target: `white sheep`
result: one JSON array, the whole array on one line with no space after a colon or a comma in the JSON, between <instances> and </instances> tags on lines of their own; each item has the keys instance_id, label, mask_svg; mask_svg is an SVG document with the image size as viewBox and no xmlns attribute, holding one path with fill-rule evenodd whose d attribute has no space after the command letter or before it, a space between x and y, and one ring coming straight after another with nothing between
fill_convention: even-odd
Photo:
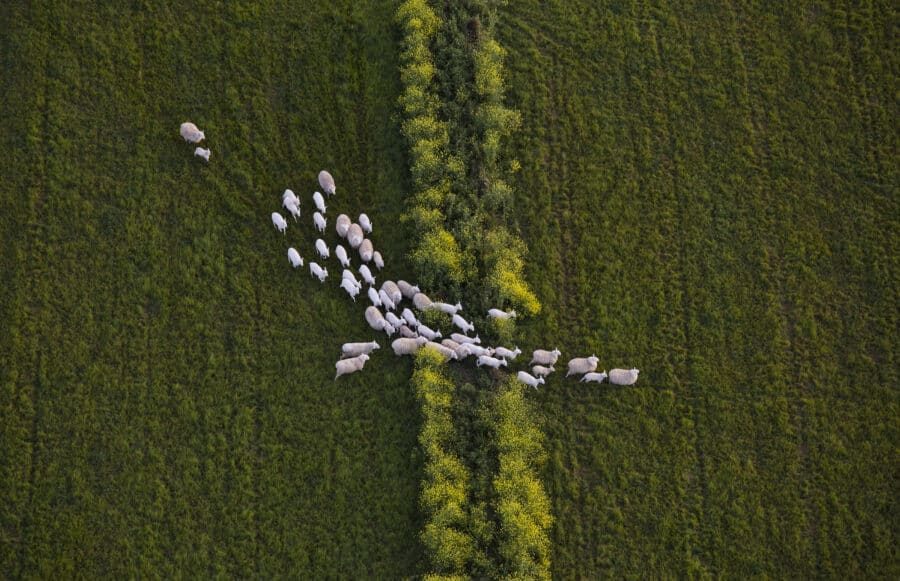
<instances>
[{"instance_id":1,"label":"white sheep","mask_svg":"<svg viewBox=\"0 0 900 581\"><path fill-rule=\"evenodd\" d=\"M639 370L635 368L628 370L616 368L609 371L609 381L611 384L627 386L632 385L637 382Z\"/></svg>"},{"instance_id":2,"label":"white sheep","mask_svg":"<svg viewBox=\"0 0 900 581\"><path fill-rule=\"evenodd\" d=\"M404 321L398 317L395 313L389 311L384 314L385 318L393 327L398 328L403 325L404 325Z\"/></svg>"},{"instance_id":3,"label":"white sheep","mask_svg":"<svg viewBox=\"0 0 900 581\"><path fill-rule=\"evenodd\" d=\"M359 254L362 261L366 263L370 262L372 259L374 251L372 241L368 239L364 239L361 243L358 249Z\"/></svg>"},{"instance_id":4,"label":"white sheep","mask_svg":"<svg viewBox=\"0 0 900 581\"><path fill-rule=\"evenodd\" d=\"M379 297L382 302L384 307L388 310L394 310L396 307L395 303L393 302L391 298L383 289L378 292Z\"/></svg>"},{"instance_id":5,"label":"white sheep","mask_svg":"<svg viewBox=\"0 0 900 581\"><path fill-rule=\"evenodd\" d=\"M293 217L295 221L300 217L301 213L300 208L298 203L294 203L290 200L286 200L284 205L285 207Z\"/></svg>"},{"instance_id":6,"label":"white sheep","mask_svg":"<svg viewBox=\"0 0 900 581\"><path fill-rule=\"evenodd\" d=\"M288 257L291 264L293 268L302 267L304 263L303 259L295 248L290 247L287 252Z\"/></svg>"},{"instance_id":7,"label":"white sheep","mask_svg":"<svg viewBox=\"0 0 900 581\"><path fill-rule=\"evenodd\" d=\"M387 293L391 300L395 305L399 305L403 298L401 291L397 284L390 280L385 280L380 288Z\"/></svg>"},{"instance_id":8,"label":"white sheep","mask_svg":"<svg viewBox=\"0 0 900 581\"><path fill-rule=\"evenodd\" d=\"M419 335L414 331L410 329L407 325L401 325L398 329L402 337L407 338L415 338Z\"/></svg>"},{"instance_id":9,"label":"white sheep","mask_svg":"<svg viewBox=\"0 0 900 581\"><path fill-rule=\"evenodd\" d=\"M378 293L373 287L369 287L367 291L368 297L373 306L378 307L384 306L379 297Z\"/></svg>"},{"instance_id":10,"label":"white sheep","mask_svg":"<svg viewBox=\"0 0 900 581\"><path fill-rule=\"evenodd\" d=\"M340 288L344 289L354 302L356 297L360 292L358 288L350 281L346 279L342 279L340 284Z\"/></svg>"},{"instance_id":11,"label":"white sheep","mask_svg":"<svg viewBox=\"0 0 900 581\"><path fill-rule=\"evenodd\" d=\"M287 223L283 216L277 212L273 212L271 215L272 222L275 228L281 232L285 233L287 227Z\"/></svg>"},{"instance_id":12,"label":"white sheep","mask_svg":"<svg viewBox=\"0 0 900 581\"><path fill-rule=\"evenodd\" d=\"M351 224L350 218L346 214L341 214L336 218L335 225L336 231L339 237L346 238L349 229Z\"/></svg>"},{"instance_id":13,"label":"white sheep","mask_svg":"<svg viewBox=\"0 0 900 581\"><path fill-rule=\"evenodd\" d=\"M326 218L318 211L314 213L313 218L314 224L316 228L320 233L324 233L327 223Z\"/></svg>"},{"instance_id":14,"label":"white sheep","mask_svg":"<svg viewBox=\"0 0 900 581\"><path fill-rule=\"evenodd\" d=\"M457 357L457 361L462 361L466 358L472 355L471 349L472 345L468 344L460 344L455 350Z\"/></svg>"},{"instance_id":15,"label":"white sheep","mask_svg":"<svg viewBox=\"0 0 900 581\"><path fill-rule=\"evenodd\" d=\"M327 270L314 262L310 262L309 265L311 275L317 277L321 283L325 283L324 282L328 275Z\"/></svg>"},{"instance_id":16,"label":"white sheep","mask_svg":"<svg viewBox=\"0 0 900 581\"><path fill-rule=\"evenodd\" d=\"M453 324L465 333L476 330L474 326L471 322L466 321L461 315L455 314L452 317Z\"/></svg>"},{"instance_id":17,"label":"white sheep","mask_svg":"<svg viewBox=\"0 0 900 581\"><path fill-rule=\"evenodd\" d=\"M515 360L516 358L522 352L517 346L514 350L510 350L504 347L495 347L495 355L506 358L510 360Z\"/></svg>"},{"instance_id":18,"label":"white sheep","mask_svg":"<svg viewBox=\"0 0 900 581\"><path fill-rule=\"evenodd\" d=\"M494 357L487 355L482 355L477 358L476 366L480 367L483 365L496 369L503 365L505 367L509 365L505 359L498 359Z\"/></svg>"},{"instance_id":19,"label":"white sheep","mask_svg":"<svg viewBox=\"0 0 900 581\"><path fill-rule=\"evenodd\" d=\"M374 251L372 258L375 265L379 270L383 269L384 265L383 259L381 253L378 251Z\"/></svg>"},{"instance_id":20,"label":"white sheep","mask_svg":"<svg viewBox=\"0 0 900 581\"><path fill-rule=\"evenodd\" d=\"M347 231L347 239L352 249L358 249L362 243L364 239L364 235L362 230L359 225L354 223L350 225Z\"/></svg>"},{"instance_id":21,"label":"white sheep","mask_svg":"<svg viewBox=\"0 0 900 581\"><path fill-rule=\"evenodd\" d=\"M509 312L498 309L493 308L488 310L488 316L493 319L508 320L506 319L515 318L517 315L515 310L509 311Z\"/></svg>"},{"instance_id":22,"label":"white sheep","mask_svg":"<svg viewBox=\"0 0 900 581\"><path fill-rule=\"evenodd\" d=\"M414 295L412 299L414 305L419 311L426 310L431 306L432 302L428 296L423 293L419 292Z\"/></svg>"},{"instance_id":23,"label":"white sheep","mask_svg":"<svg viewBox=\"0 0 900 581\"><path fill-rule=\"evenodd\" d=\"M573 358L568 363L568 369L566 377L577 374L583 374L596 371L599 360L595 355L585 358Z\"/></svg>"},{"instance_id":24,"label":"white sheep","mask_svg":"<svg viewBox=\"0 0 900 581\"><path fill-rule=\"evenodd\" d=\"M537 377L546 377L556 369L552 366L548 367L539 365L532 366L532 374Z\"/></svg>"},{"instance_id":25,"label":"white sheep","mask_svg":"<svg viewBox=\"0 0 900 581\"><path fill-rule=\"evenodd\" d=\"M299 206L300 202L299 198L296 195L292 190L286 189L282 196L283 204L286 208L289 203L295 204Z\"/></svg>"},{"instance_id":26,"label":"white sheep","mask_svg":"<svg viewBox=\"0 0 900 581\"><path fill-rule=\"evenodd\" d=\"M203 158L208 164L211 153L211 150L207 148L205 149L201 147L196 147L193 155Z\"/></svg>"},{"instance_id":27,"label":"white sheep","mask_svg":"<svg viewBox=\"0 0 900 581\"><path fill-rule=\"evenodd\" d=\"M335 248L335 255L340 262L343 268L348 268L350 265L350 261L345 248L339 244Z\"/></svg>"},{"instance_id":28,"label":"white sheep","mask_svg":"<svg viewBox=\"0 0 900 581\"><path fill-rule=\"evenodd\" d=\"M440 331L435 331L423 324L419 324L417 330L420 335L425 337L432 341L438 338L442 337Z\"/></svg>"},{"instance_id":29,"label":"white sheep","mask_svg":"<svg viewBox=\"0 0 900 581\"><path fill-rule=\"evenodd\" d=\"M396 284L401 292L403 297L408 299L412 299L416 294L421 292L417 285L412 285L407 282L402 280L398 280Z\"/></svg>"},{"instance_id":30,"label":"white sheep","mask_svg":"<svg viewBox=\"0 0 900 581\"><path fill-rule=\"evenodd\" d=\"M460 344L448 338L444 338L441 342L441 344L451 349L456 350L460 347Z\"/></svg>"},{"instance_id":31,"label":"white sheep","mask_svg":"<svg viewBox=\"0 0 900 581\"><path fill-rule=\"evenodd\" d=\"M340 360L335 363L336 371L335 380L342 375L349 374L362 370L364 367L365 363L369 358L368 354L364 353L355 357Z\"/></svg>"},{"instance_id":32,"label":"white sheep","mask_svg":"<svg viewBox=\"0 0 900 581\"><path fill-rule=\"evenodd\" d=\"M315 247L317 254L318 252L319 257L324 259L330 257L330 252L328 247L325 242L321 239L317 239L315 242Z\"/></svg>"},{"instance_id":33,"label":"white sheep","mask_svg":"<svg viewBox=\"0 0 900 581\"><path fill-rule=\"evenodd\" d=\"M455 360L457 357L455 351L440 344L432 341L428 341L422 348L429 348L433 349L442 355L445 362L449 360Z\"/></svg>"},{"instance_id":34,"label":"white sheep","mask_svg":"<svg viewBox=\"0 0 900 581\"><path fill-rule=\"evenodd\" d=\"M362 228L366 233L372 233L372 225L370 220L368 216L364 213L359 215L358 222Z\"/></svg>"},{"instance_id":35,"label":"white sheep","mask_svg":"<svg viewBox=\"0 0 900 581\"><path fill-rule=\"evenodd\" d=\"M561 353L557 348L552 351L540 350L535 350L533 353L533 357L529 365L537 364L546 365L554 365L561 354Z\"/></svg>"},{"instance_id":36,"label":"white sheep","mask_svg":"<svg viewBox=\"0 0 900 581\"><path fill-rule=\"evenodd\" d=\"M180 125L180 135L187 141L193 143L198 143L206 138L203 131L200 131L194 123L189 122L185 122Z\"/></svg>"},{"instance_id":37,"label":"white sheep","mask_svg":"<svg viewBox=\"0 0 900 581\"><path fill-rule=\"evenodd\" d=\"M474 344L461 344L461 348L465 348L469 353L477 357L484 356L490 356L494 355L494 350L491 348L487 348Z\"/></svg>"},{"instance_id":38,"label":"white sheep","mask_svg":"<svg viewBox=\"0 0 900 581\"><path fill-rule=\"evenodd\" d=\"M316 207L323 215L327 213L324 199L321 193L317 191L313 195L313 200Z\"/></svg>"},{"instance_id":39,"label":"white sheep","mask_svg":"<svg viewBox=\"0 0 900 581\"><path fill-rule=\"evenodd\" d=\"M385 324L382 330L385 332L388 337L389 337L396 333L396 329L394 326L387 322L385 322Z\"/></svg>"},{"instance_id":40,"label":"white sheep","mask_svg":"<svg viewBox=\"0 0 900 581\"><path fill-rule=\"evenodd\" d=\"M455 305L437 301L432 302L432 308L439 310L442 312L453 315L462 310L462 306L460 302Z\"/></svg>"},{"instance_id":41,"label":"white sheep","mask_svg":"<svg viewBox=\"0 0 900 581\"><path fill-rule=\"evenodd\" d=\"M416 328L419 326L419 322L411 310L407 308L404 308L401 314L403 318L411 327Z\"/></svg>"},{"instance_id":42,"label":"white sheep","mask_svg":"<svg viewBox=\"0 0 900 581\"><path fill-rule=\"evenodd\" d=\"M362 287L361 283L356 279L352 271L348 269L344 269L342 272L342 280L349 280L357 289L361 289Z\"/></svg>"},{"instance_id":43,"label":"white sheep","mask_svg":"<svg viewBox=\"0 0 900 581\"><path fill-rule=\"evenodd\" d=\"M365 311L365 319L372 329L376 331L382 331L387 323L382 314L375 306L368 306Z\"/></svg>"},{"instance_id":44,"label":"white sheep","mask_svg":"<svg viewBox=\"0 0 900 581\"><path fill-rule=\"evenodd\" d=\"M321 188L329 195L333 195L336 193L336 189L334 179L328 171L323 170L318 173L318 181Z\"/></svg>"},{"instance_id":45,"label":"white sheep","mask_svg":"<svg viewBox=\"0 0 900 581\"><path fill-rule=\"evenodd\" d=\"M365 265L361 265L358 270L362 277L365 282L371 286L375 286L376 282L375 278L372 274L369 268Z\"/></svg>"},{"instance_id":46,"label":"white sheep","mask_svg":"<svg viewBox=\"0 0 900 581\"><path fill-rule=\"evenodd\" d=\"M380 345L375 341L366 342L344 343L342 346L342 358L354 357L363 354L368 354L375 350L379 349Z\"/></svg>"},{"instance_id":47,"label":"white sheep","mask_svg":"<svg viewBox=\"0 0 900 581\"><path fill-rule=\"evenodd\" d=\"M392 342L392 348L396 356L408 355L412 355L416 353L420 347L429 341L423 337L418 337L416 338L401 338L397 339Z\"/></svg>"},{"instance_id":48,"label":"white sheep","mask_svg":"<svg viewBox=\"0 0 900 581\"><path fill-rule=\"evenodd\" d=\"M586 373L581 379L580 382L594 382L601 383L608 377L606 372L604 371L599 373L593 372Z\"/></svg>"},{"instance_id":49,"label":"white sheep","mask_svg":"<svg viewBox=\"0 0 900 581\"><path fill-rule=\"evenodd\" d=\"M536 388L540 384L544 384L546 380L542 377L536 378L528 373L524 371L519 371L517 374L517 379L522 383L529 386Z\"/></svg>"},{"instance_id":50,"label":"white sheep","mask_svg":"<svg viewBox=\"0 0 900 581\"><path fill-rule=\"evenodd\" d=\"M453 340L461 344L480 344L481 342L480 337L476 335L476 337L472 338L462 334L456 333L452 333L450 337Z\"/></svg>"}]
</instances>

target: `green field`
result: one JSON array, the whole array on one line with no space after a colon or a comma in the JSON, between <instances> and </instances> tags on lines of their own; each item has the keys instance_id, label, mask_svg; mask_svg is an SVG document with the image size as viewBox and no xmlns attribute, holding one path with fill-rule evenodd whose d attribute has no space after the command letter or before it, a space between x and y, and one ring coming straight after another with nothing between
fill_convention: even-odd
<instances>
[{"instance_id":1,"label":"green field","mask_svg":"<svg viewBox=\"0 0 900 581\"><path fill-rule=\"evenodd\" d=\"M412 364L381 349L361 373L332 381L340 343L376 337L336 283L341 271L332 257L326 287L286 261L288 245L314 260L311 195L319 169L330 169L339 187L328 208L330 244L336 214L368 212L391 278L416 279L408 260L412 227L399 223L411 190L408 145L400 130L400 33L394 19L399 1L245 1L214 4L9 1L0 3L0 543L0 569L5 577L401 578L431 571L423 544L421 410L410 380ZM555 578L770 577L898 578L900 409L897 330L900 326L900 195L898 191L897 8L889 2L682 2L518 0L498 4L496 38L505 49L506 101L523 119L507 150L522 166L509 180L516 193L510 213L529 249L525 275L544 309L517 327L522 350L559 347L567 358L597 353L602 368L641 368L637 387L585 386L555 375L541 391L527 390L545 436L544 484L553 511L551 570ZM471 439L455 443L473 469L472 493L490 498L497 454L481 414L489 381L466 365L454 429ZM269 221L287 187L303 200L303 218L282 237ZM186 119L204 128L213 157L207 166L177 134Z\"/></svg>"}]
</instances>

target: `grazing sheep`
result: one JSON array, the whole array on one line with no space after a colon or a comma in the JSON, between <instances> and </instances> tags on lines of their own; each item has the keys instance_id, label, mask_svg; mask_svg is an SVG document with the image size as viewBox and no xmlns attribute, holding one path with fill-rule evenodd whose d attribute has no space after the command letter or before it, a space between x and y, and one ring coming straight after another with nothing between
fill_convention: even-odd
<instances>
[{"instance_id":1,"label":"grazing sheep","mask_svg":"<svg viewBox=\"0 0 900 581\"><path fill-rule=\"evenodd\" d=\"M423 293L419 292L413 296L412 300L415 307L419 310L426 310L431 307L432 302L428 296Z\"/></svg>"},{"instance_id":2,"label":"grazing sheep","mask_svg":"<svg viewBox=\"0 0 900 581\"><path fill-rule=\"evenodd\" d=\"M319 280L323 284L328 275L327 269L320 267L316 262L310 262L309 264L311 275L316 276Z\"/></svg>"},{"instance_id":3,"label":"grazing sheep","mask_svg":"<svg viewBox=\"0 0 900 581\"><path fill-rule=\"evenodd\" d=\"M533 357L529 365L537 364L546 365L554 365L561 354L561 353L557 348L552 351L540 350L535 350L533 353Z\"/></svg>"},{"instance_id":4,"label":"grazing sheep","mask_svg":"<svg viewBox=\"0 0 900 581\"><path fill-rule=\"evenodd\" d=\"M338 244L335 248L335 255L340 262L343 268L348 268L350 265L350 261L347 254L346 249L342 245Z\"/></svg>"},{"instance_id":5,"label":"grazing sheep","mask_svg":"<svg viewBox=\"0 0 900 581\"><path fill-rule=\"evenodd\" d=\"M435 350L440 353L443 357L445 362L452 359L455 360L457 357L455 351L440 344L432 341L429 341L422 347L427 348L431 348Z\"/></svg>"},{"instance_id":6,"label":"grazing sheep","mask_svg":"<svg viewBox=\"0 0 900 581\"><path fill-rule=\"evenodd\" d=\"M362 285L355 277L352 271L347 269L342 270L342 280L349 280L357 289L361 289Z\"/></svg>"},{"instance_id":7,"label":"grazing sheep","mask_svg":"<svg viewBox=\"0 0 900 581\"><path fill-rule=\"evenodd\" d=\"M373 306L378 307L384 306L380 298L378 292L374 288L370 287L367 291L368 297L371 302Z\"/></svg>"},{"instance_id":8,"label":"grazing sheep","mask_svg":"<svg viewBox=\"0 0 900 581\"><path fill-rule=\"evenodd\" d=\"M435 331L431 329L427 326L423 324L419 324L417 330L420 335L425 337L432 341L442 336L439 331Z\"/></svg>"},{"instance_id":9,"label":"grazing sheep","mask_svg":"<svg viewBox=\"0 0 900 581\"><path fill-rule=\"evenodd\" d=\"M359 215L358 222L362 228L366 233L372 233L372 225L370 220L368 216L364 213Z\"/></svg>"},{"instance_id":10,"label":"grazing sheep","mask_svg":"<svg viewBox=\"0 0 900 581\"><path fill-rule=\"evenodd\" d=\"M342 279L340 284L340 288L344 289L354 302L356 297L360 292L358 288L350 281L346 279Z\"/></svg>"},{"instance_id":11,"label":"grazing sheep","mask_svg":"<svg viewBox=\"0 0 900 581\"><path fill-rule=\"evenodd\" d=\"M365 311L365 319L372 329L376 331L382 331L387 323L379 309L373 306L368 306Z\"/></svg>"},{"instance_id":12,"label":"grazing sheep","mask_svg":"<svg viewBox=\"0 0 900 581\"><path fill-rule=\"evenodd\" d=\"M193 155L203 158L208 164L211 153L211 150L207 148L205 149L201 147L196 147Z\"/></svg>"},{"instance_id":13,"label":"grazing sheep","mask_svg":"<svg viewBox=\"0 0 900 581\"><path fill-rule=\"evenodd\" d=\"M400 338L393 341L391 345L396 356L408 355L412 355L416 353L421 346L422 346L429 341L423 337L419 337L415 338Z\"/></svg>"},{"instance_id":14,"label":"grazing sheep","mask_svg":"<svg viewBox=\"0 0 900 581\"><path fill-rule=\"evenodd\" d=\"M498 309L493 308L488 310L488 316L493 319L508 320L506 319L515 318L517 315L515 310L509 311L509 312Z\"/></svg>"},{"instance_id":15,"label":"grazing sheep","mask_svg":"<svg viewBox=\"0 0 900 581\"><path fill-rule=\"evenodd\" d=\"M397 285L402 294L402 296L408 299L412 299L416 294L421 292L418 286L414 285L402 280L397 281Z\"/></svg>"},{"instance_id":16,"label":"grazing sheep","mask_svg":"<svg viewBox=\"0 0 900 581\"><path fill-rule=\"evenodd\" d=\"M357 356L363 354L368 354L375 350L379 349L380 345L375 341L368 342L346 343L342 345L342 357L344 358Z\"/></svg>"},{"instance_id":17,"label":"grazing sheep","mask_svg":"<svg viewBox=\"0 0 900 581\"><path fill-rule=\"evenodd\" d=\"M403 298L401 291L397 284L390 280L387 280L382 283L381 290L385 291L391 299L394 304L399 305Z\"/></svg>"},{"instance_id":18,"label":"grazing sheep","mask_svg":"<svg viewBox=\"0 0 900 581\"><path fill-rule=\"evenodd\" d=\"M381 253L378 251L373 251L373 261L376 266L379 270L383 269L384 265L383 259Z\"/></svg>"},{"instance_id":19,"label":"grazing sheep","mask_svg":"<svg viewBox=\"0 0 900 581\"><path fill-rule=\"evenodd\" d=\"M506 367L509 365L505 359L498 359L494 357L487 355L482 355L477 358L476 366L480 367L483 365L496 369L502 366Z\"/></svg>"},{"instance_id":20,"label":"grazing sheep","mask_svg":"<svg viewBox=\"0 0 900 581\"><path fill-rule=\"evenodd\" d=\"M327 223L326 219L321 213L317 211L313 216L314 224L316 228L320 233L324 233Z\"/></svg>"},{"instance_id":21,"label":"grazing sheep","mask_svg":"<svg viewBox=\"0 0 900 581\"><path fill-rule=\"evenodd\" d=\"M516 358L522 352L517 346L513 351L503 347L496 347L495 350L495 354L501 357L506 358L510 360L515 360Z\"/></svg>"},{"instance_id":22,"label":"grazing sheep","mask_svg":"<svg viewBox=\"0 0 900 581\"><path fill-rule=\"evenodd\" d=\"M378 292L379 297L382 302L384 307L388 310L394 310L396 307L395 303L393 302L391 298L383 289Z\"/></svg>"},{"instance_id":23,"label":"grazing sheep","mask_svg":"<svg viewBox=\"0 0 900 581\"><path fill-rule=\"evenodd\" d=\"M415 338L419 335L414 331L410 329L407 325L401 325L399 328L400 335L405 338Z\"/></svg>"},{"instance_id":24,"label":"grazing sheep","mask_svg":"<svg viewBox=\"0 0 900 581\"><path fill-rule=\"evenodd\" d=\"M455 314L452 317L453 324L465 333L476 330L474 326L471 322L466 321L461 315Z\"/></svg>"},{"instance_id":25,"label":"grazing sheep","mask_svg":"<svg viewBox=\"0 0 900 581\"><path fill-rule=\"evenodd\" d=\"M432 303L432 308L434 308L448 314L455 315L457 312L462 310L462 306L460 302L455 305L436 301Z\"/></svg>"},{"instance_id":26,"label":"grazing sheep","mask_svg":"<svg viewBox=\"0 0 900 581\"><path fill-rule=\"evenodd\" d=\"M568 369L566 377L576 374L583 374L596 371L599 360L595 355L585 358L573 358L568 363Z\"/></svg>"},{"instance_id":27,"label":"grazing sheep","mask_svg":"<svg viewBox=\"0 0 900 581\"><path fill-rule=\"evenodd\" d=\"M375 286L376 281L369 268L365 265L361 265L358 270L362 276L364 281L371 286Z\"/></svg>"},{"instance_id":28,"label":"grazing sheep","mask_svg":"<svg viewBox=\"0 0 900 581\"><path fill-rule=\"evenodd\" d=\"M320 257L324 259L330 257L330 252L325 242L321 239L317 239L315 242L315 247L317 252Z\"/></svg>"},{"instance_id":29,"label":"grazing sheep","mask_svg":"<svg viewBox=\"0 0 900 581\"><path fill-rule=\"evenodd\" d=\"M290 247L287 252L288 257L291 264L293 268L302 267L304 264L303 258L301 257L296 249L292 247Z\"/></svg>"},{"instance_id":30,"label":"grazing sheep","mask_svg":"<svg viewBox=\"0 0 900 581\"><path fill-rule=\"evenodd\" d=\"M347 239L350 245L354 249L358 249L362 243L364 239L364 235L362 230L359 225L354 223L355 224L351 224L347 232Z\"/></svg>"},{"instance_id":31,"label":"grazing sheep","mask_svg":"<svg viewBox=\"0 0 900 581\"><path fill-rule=\"evenodd\" d=\"M608 377L606 371L598 373L592 372L587 373L581 378L580 382L594 382L601 383Z\"/></svg>"},{"instance_id":32,"label":"grazing sheep","mask_svg":"<svg viewBox=\"0 0 900 581\"><path fill-rule=\"evenodd\" d=\"M277 212L273 212L271 215L272 222L275 228L279 230L280 232L285 233L287 227L287 223L282 215Z\"/></svg>"},{"instance_id":33,"label":"grazing sheep","mask_svg":"<svg viewBox=\"0 0 900 581\"><path fill-rule=\"evenodd\" d=\"M635 368L628 370L617 368L610 370L608 378L611 384L627 386L632 385L637 382L639 370Z\"/></svg>"},{"instance_id":34,"label":"grazing sheep","mask_svg":"<svg viewBox=\"0 0 900 581\"><path fill-rule=\"evenodd\" d=\"M419 322L411 310L407 308L404 308L401 315L404 319L410 326L415 328L419 326Z\"/></svg>"},{"instance_id":35,"label":"grazing sheep","mask_svg":"<svg viewBox=\"0 0 900 581\"><path fill-rule=\"evenodd\" d=\"M361 243L358 249L360 257L363 262L367 263L371 261L373 257L374 250L372 242L368 239L364 239Z\"/></svg>"},{"instance_id":36,"label":"grazing sheep","mask_svg":"<svg viewBox=\"0 0 900 581\"><path fill-rule=\"evenodd\" d=\"M349 374L362 370L366 362L369 358L368 354L363 353L355 357L340 360L335 363L336 371L335 380L342 375Z\"/></svg>"},{"instance_id":37,"label":"grazing sheep","mask_svg":"<svg viewBox=\"0 0 900 581\"><path fill-rule=\"evenodd\" d=\"M452 333L450 337L453 340L461 344L480 344L481 342L480 337L476 335L476 337L472 338L462 334L456 333Z\"/></svg>"},{"instance_id":38,"label":"grazing sheep","mask_svg":"<svg viewBox=\"0 0 900 581\"><path fill-rule=\"evenodd\" d=\"M548 367L538 365L534 365L532 369L532 374L537 377L546 377L556 369L552 366Z\"/></svg>"},{"instance_id":39,"label":"grazing sheep","mask_svg":"<svg viewBox=\"0 0 900 581\"><path fill-rule=\"evenodd\" d=\"M536 388L540 384L546 383L543 377L536 378L524 371L519 371L517 374L517 379L522 383L531 387Z\"/></svg>"},{"instance_id":40,"label":"grazing sheep","mask_svg":"<svg viewBox=\"0 0 900 581\"><path fill-rule=\"evenodd\" d=\"M329 195L333 195L336 193L336 189L334 180L332 176L329 172L323 170L318 173L318 181L321 188Z\"/></svg>"},{"instance_id":41,"label":"grazing sheep","mask_svg":"<svg viewBox=\"0 0 900 581\"><path fill-rule=\"evenodd\" d=\"M296 222L299 217L300 217L301 213L299 205L292 202L288 200L285 205L286 209L290 212Z\"/></svg>"},{"instance_id":42,"label":"grazing sheep","mask_svg":"<svg viewBox=\"0 0 900 581\"><path fill-rule=\"evenodd\" d=\"M327 213L327 211L323 196L320 192L314 192L313 196L313 200L316 207L323 215Z\"/></svg>"},{"instance_id":43,"label":"grazing sheep","mask_svg":"<svg viewBox=\"0 0 900 581\"><path fill-rule=\"evenodd\" d=\"M206 138L203 131L200 131L194 123L188 122L183 122L180 127L180 135L187 141L193 143L198 143Z\"/></svg>"},{"instance_id":44,"label":"grazing sheep","mask_svg":"<svg viewBox=\"0 0 900 581\"><path fill-rule=\"evenodd\" d=\"M340 214L336 219L335 226L338 236L342 238L346 238L349 229L351 225L350 218L344 214Z\"/></svg>"}]
</instances>

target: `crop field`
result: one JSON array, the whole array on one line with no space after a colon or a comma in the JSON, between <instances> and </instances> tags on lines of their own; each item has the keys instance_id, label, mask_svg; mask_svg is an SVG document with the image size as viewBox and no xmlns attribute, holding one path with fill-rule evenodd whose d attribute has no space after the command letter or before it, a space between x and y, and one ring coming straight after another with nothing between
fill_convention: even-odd
<instances>
[{"instance_id":1,"label":"crop field","mask_svg":"<svg viewBox=\"0 0 900 581\"><path fill-rule=\"evenodd\" d=\"M518 323L515 338L522 350L560 347L562 360L541 390L502 388L504 375L459 366L430 391L412 386L413 361L394 357L363 320L364 296L354 305L335 284L341 269L332 257L326 286L287 263L288 246L314 261L311 197L320 168L335 175L338 194L328 200L326 241L335 244L334 216L367 212L387 267L377 278L418 278L409 256L418 233L402 216L413 190L409 143L401 131L401 32L395 18L400 0L244 0L217 3L0 1L0 550L0 571L9 578L416 578L435 569L435 554L478 576L512 571L521 547L555 578L771 577L899 578L900 403L897 330L900 326L900 194L898 190L897 7L889 2L557 0L431 2L439 16L454 15L432 43L439 70L418 80L439 86L441 122L473 123L473 103L489 93L452 85L470 81L472 21L467 11L488 14L504 52L505 102L522 120L489 170L511 185L510 226L527 245L524 275L543 309ZM602 368L641 368L636 387L565 381L565 359L596 353ZM377 338L381 345L363 372L332 381L341 343ZM286 187L301 196L303 217L282 236L270 224ZM185 119L205 130L212 157L206 165L177 134ZM514 526L519 500L550 533L550 546ZM450 126L450 142L479 159L478 130ZM435 460L446 456L459 468L444 482ZM465 541L468 554L454 553L441 534ZM454 183L455 215L470 209ZM479 281L463 281L466 298L480 293ZM439 521L448 506L456 520Z\"/></svg>"}]
</instances>

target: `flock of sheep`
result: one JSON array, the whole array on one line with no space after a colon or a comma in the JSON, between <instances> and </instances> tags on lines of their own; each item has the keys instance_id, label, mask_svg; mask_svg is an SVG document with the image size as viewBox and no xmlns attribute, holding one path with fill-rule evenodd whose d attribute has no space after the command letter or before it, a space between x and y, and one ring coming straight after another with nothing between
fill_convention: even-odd
<instances>
[{"instance_id":1,"label":"flock of sheep","mask_svg":"<svg viewBox=\"0 0 900 581\"><path fill-rule=\"evenodd\" d=\"M361 263L357 270L363 281L358 280L351 268L351 261L346 248L340 242L334 246L334 254L343 269L340 286L354 302L366 283L366 294L371 304L365 309L364 318L371 328L390 337L399 334L390 344L396 356L412 355L422 348L432 348L447 361L475 357L477 367L505 368L521 354L520 348L482 347L479 335L469 336L475 332L475 325L459 314L463 309L462 305L433 301L416 286L402 280L385 280L376 291L376 280L368 265L373 264L379 271L384 268L383 258L366 235L373 232L372 222L366 214L360 214L355 224L347 215L342 214L335 219L335 229L339 238L346 240L350 248L358 252ZM614 369L597 373L599 358L593 356L570 359L566 376L580 375L582 382L601 382L607 379L615 385L633 385L638 379L639 369ZM341 359L335 363L337 377L363 370L370 353L381 347L376 341L343 343ZM534 387L545 383L545 377L555 370L554 366L561 354L558 349L533 351L530 372L518 371L517 378L521 383ZM445 339L440 330L434 330L418 320L413 310L403 305L405 299L417 311L438 310L451 316L452 325L459 330ZM327 226L325 197L317 190L312 197L317 210L313 215L314 227L323 235ZM282 206L296 220L301 216L300 199L288 188L282 195ZM335 182L330 173L324 170L318 173L318 184L328 197L336 194ZM205 138L204 133L191 123L181 125L181 136L195 144ZM309 262L310 273L322 283L329 277L327 268L315 262ZM319 260L326 261L332 253L327 243L320 237L314 244ZM295 268L304 266L304 258L291 246L287 251L288 262ZM280 212L272 212L271 219L274 227L283 234L289 225ZM510 319L516 316L515 312L492 308L486 314L493 319ZM209 150L198 147L194 154L209 160Z\"/></svg>"}]
</instances>

